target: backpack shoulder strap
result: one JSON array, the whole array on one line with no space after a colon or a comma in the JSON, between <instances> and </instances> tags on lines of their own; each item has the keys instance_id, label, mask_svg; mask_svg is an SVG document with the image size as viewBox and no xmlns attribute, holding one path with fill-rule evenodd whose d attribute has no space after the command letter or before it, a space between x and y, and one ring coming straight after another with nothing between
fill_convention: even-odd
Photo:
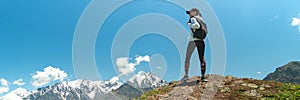
<instances>
[{"instance_id":1,"label":"backpack shoulder strap","mask_svg":"<svg viewBox=\"0 0 300 100\"><path fill-rule=\"evenodd\" d=\"M205 22L201 19L200 18L196 18L198 23L200 24L200 29L204 31L206 33L208 33L207 26Z\"/></svg>"}]
</instances>

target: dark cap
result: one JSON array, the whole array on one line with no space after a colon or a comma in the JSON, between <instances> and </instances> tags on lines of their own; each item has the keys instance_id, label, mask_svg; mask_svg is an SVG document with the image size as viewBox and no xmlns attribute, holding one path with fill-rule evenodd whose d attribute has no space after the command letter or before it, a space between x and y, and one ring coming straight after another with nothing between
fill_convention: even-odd
<instances>
[{"instance_id":1,"label":"dark cap","mask_svg":"<svg viewBox=\"0 0 300 100\"><path fill-rule=\"evenodd\" d=\"M186 14L190 14L190 12L194 12L195 10L199 15L200 13L199 9L195 8L190 9L192 10L186 11Z\"/></svg>"}]
</instances>

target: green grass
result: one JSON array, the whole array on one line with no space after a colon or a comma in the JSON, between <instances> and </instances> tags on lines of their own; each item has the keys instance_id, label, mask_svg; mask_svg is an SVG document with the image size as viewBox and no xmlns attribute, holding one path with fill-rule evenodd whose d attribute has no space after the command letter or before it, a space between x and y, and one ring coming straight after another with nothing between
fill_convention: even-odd
<instances>
[{"instance_id":1,"label":"green grass","mask_svg":"<svg viewBox=\"0 0 300 100\"><path fill-rule=\"evenodd\" d=\"M299 100L300 98L300 85L290 84L283 84L282 86L278 87L277 86L277 90L280 91L274 95L276 96L273 96L277 99L286 100Z\"/></svg>"},{"instance_id":2,"label":"green grass","mask_svg":"<svg viewBox=\"0 0 300 100\"><path fill-rule=\"evenodd\" d=\"M164 86L158 89L153 90L148 92L142 93L144 94L140 96L139 99L144 100L145 100L149 97L159 94L163 94L167 93L171 91L169 86Z\"/></svg>"},{"instance_id":3,"label":"green grass","mask_svg":"<svg viewBox=\"0 0 300 100\"><path fill-rule=\"evenodd\" d=\"M300 83L299 85L293 84L280 84L282 85L273 88L273 90L275 90L277 91L272 93L268 91L263 92L257 89L256 89L261 95L262 93L262 97L258 97L262 100L300 100ZM242 96L244 98L248 98L252 96L248 96L243 93L247 90L243 88L239 88L241 89L238 89L231 93L237 94L235 95L239 96Z\"/></svg>"},{"instance_id":4,"label":"green grass","mask_svg":"<svg viewBox=\"0 0 300 100\"><path fill-rule=\"evenodd\" d=\"M277 86L273 87L278 91L275 93L266 93L262 94L264 95L262 99L263 100L299 100L300 98L300 84L296 85L297 84L290 84L284 83L284 84Z\"/></svg>"},{"instance_id":5,"label":"green grass","mask_svg":"<svg viewBox=\"0 0 300 100\"><path fill-rule=\"evenodd\" d=\"M264 100L300 100L300 84L292 84L282 83L270 82L266 84L269 84L271 86L269 87L265 87L265 89L263 90L258 89L260 88L255 89L260 95L261 93L261 97L255 97L249 96L245 94L245 91L253 89L253 88L246 87L244 86L240 86L233 89L234 88L229 89L233 91L230 92L232 96L239 98L248 98ZM162 95L168 93L172 90L172 86L165 86L158 89L147 92L146 92L138 98L135 99L144 100L150 99L155 97L154 96ZM265 84L267 83L263 83Z\"/></svg>"}]
</instances>

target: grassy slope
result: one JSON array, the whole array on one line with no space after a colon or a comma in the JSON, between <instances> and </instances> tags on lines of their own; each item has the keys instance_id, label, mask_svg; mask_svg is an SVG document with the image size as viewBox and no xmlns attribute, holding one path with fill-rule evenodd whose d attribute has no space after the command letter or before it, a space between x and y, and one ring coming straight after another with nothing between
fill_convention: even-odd
<instances>
[{"instance_id":1,"label":"grassy slope","mask_svg":"<svg viewBox=\"0 0 300 100\"><path fill-rule=\"evenodd\" d=\"M255 99L274 100L296 100L300 99L300 84L293 84L281 83L270 81L257 80L253 79L243 78L237 78L229 76L225 77L224 77L223 81L224 85L220 86L214 98L216 100L230 100L251 99ZM158 99L160 95L164 95L169 93L175 87L177 87L173 84L169 84L169 85L144 93L143 95L138 98L143 100L148 99ZM194 91L191 95L193 97L199 99L200 94L199 90L200 84L196 84Z\"/></svg>"}]
</instances>

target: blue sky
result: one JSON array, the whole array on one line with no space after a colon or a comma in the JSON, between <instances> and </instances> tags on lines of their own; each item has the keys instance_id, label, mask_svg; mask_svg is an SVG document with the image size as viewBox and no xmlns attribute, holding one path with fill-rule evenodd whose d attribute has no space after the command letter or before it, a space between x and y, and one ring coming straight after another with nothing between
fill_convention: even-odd
<instances>
[{"instance_id":1,"label":"blue sky","mask_svg":"<svg viewBox=\"0 0 300 100\"><path fill-rule=\"evenodd\" d=\"M72 46L74 31L81 14L90 1L86 0L77 1L71 0L49 0L45 1L31 0L1 0L0 5L0 77L10 82L9 86L10 90L20 87L11 83L18 79L23 79L26 84L23 87L27 89L35 89L31 84L32 78L36 71L43 71L44 67L52 66L65 71L68 75L67 79L71 80L75 79L72 62ZM289 2L281 0L276 2L269 0L228 0L224 1L208 1L218 17L223 29L226 41L227 49L227 63L225 75L231 75L239 77L249 77L261 79L276 68L289 62L300 59L299 47L300 39L300 33L296 27L291 25L293 18L300 17L300 1L294 0ZM166 38L153 33L142 37L137 40L130 49L129 58L135 59L135 55L152 55L156 53L160 53L164 55L165 59L168 63L167 67L167 72L164 79L168 81L174 80L178 78L178 74L173 74L180 72L180 60L174 44ZM100 74L103 80L107 80L116 75L111 59L118 59L116 58L110 58L110 51L113 34L106 34L97 38L96 49L96 60ZM174 7L169 7L176 10L164 11L177 18L181 24L185 24L187 16L183 15L176 15L180 11L185 10ZM137 71L144 70L149 71L149 62L142 62L136 67ZM121 17L126 18L132 14L139 14L134 12L126 13L120 11ZM207 55L208 65L210 65L210 47L208 44L206 55ZM108 28L117 23L116 20L106 24ZM151 7L151 4L141 2L142 5ZM120 16L111 16L111 20L118 18ZM131 11L131 7L123 9ZM261 71L261 75L256 73ZM151 9L158 10L161 8Z\"/></svg>"}]
</instances>

